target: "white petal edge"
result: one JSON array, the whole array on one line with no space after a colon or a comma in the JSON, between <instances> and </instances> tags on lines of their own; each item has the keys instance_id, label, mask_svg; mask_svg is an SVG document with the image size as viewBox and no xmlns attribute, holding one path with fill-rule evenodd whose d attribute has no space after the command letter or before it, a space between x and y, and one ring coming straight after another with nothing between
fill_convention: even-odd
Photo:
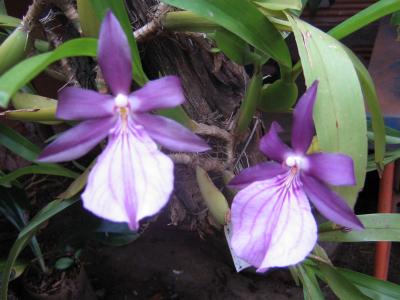
<instances>
[{"instance_id":1,"label":"white petal edge","mask_svg":"<svg viewBox=\"0 0 400 300\"><path fill-rule=\"evenodd\" d=\"M141 127L134 127L131 123L124 132L120 127L115 129L114 134L110 136L108 145L99 158L89 176L86 188L82 195L84 207L98 216L116 222L128 222L131 229L138 229L139 221L145 217L156 214L168 201L173 189L173 164L170 158L158 150L156 145Z\"/></svg>"}]
</instances>

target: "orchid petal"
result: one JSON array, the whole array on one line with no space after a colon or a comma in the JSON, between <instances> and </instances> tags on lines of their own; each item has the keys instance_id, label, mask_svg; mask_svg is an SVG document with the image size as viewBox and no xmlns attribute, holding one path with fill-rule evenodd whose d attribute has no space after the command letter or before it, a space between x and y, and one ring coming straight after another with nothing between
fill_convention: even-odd
<instances>
[{"instance_id":1,"label":"orchid petal","mask_svg":"<svg viewBox=\"0 0 400 300\"><path fill-rule=\"evenodd\" d=\"M286 182L289 173L268 180L255 182L239 192L234 199L231 211L231 219L233 232L231 244L236 255L258 268L258 272L262 272L271 267L281 267L295 264L305 259L315 245L317 238L317 229L308 200L299 183L295 182L288 186Z\"/></svg>"},{"instance_id":2,"label":"orchid petal","mask_svg":"<svg viewBox=\"0 0 400 300\"><path fill-rule=\"evenodd\" d=\"M260 141L260 149L266 156L275 161L280 162L284 161L287 155L293 151L279 138L278 133L282 131L281 126L277 122L273 122L268 133L264 135Z\"/></svg>"},{"instance_id":3,"label":"orchid petal","mask_svg":"<svg viewBox=\"0 0 400 300\"><path fill-rule=\"evenodd\" d=\"M117 222L128 222L131 229L137 230L139 226L139 220L157 213L168 201L173 188L173 163L169 158L157 149L157 145L153 142L142 128L129 124L127 129L122 125L115 129L106 148L99 158L89 176L87 186L82 196L84 207L100 217Z\"/></svg>"},{"instance_id":4,"label":"orchid petal","mask_svg":"<svg viewBox=\"0 0 400 300\"><path fill-rule=\"evenodd\" d=\"M313 137L315 133L315 129L313 119L313 109L316 98L317 93L318 81L314 81L314 82L311 86L303 95L299 100L295 108L293 115L292 138L292 146L295 152L301 153L305 153L310 145Z\"/></svg>"},{"instance_id":5,"label":"orchid petal","mask_svg":"<svg viewBox=\"0 0 400 300\"><path fill-rule=\"evenodd\" d=\"M133 107L135 112L145 112L157 109L169 108L177 106L183 103L185 99L179 78L175 76L167 76L156 80L148 81L142 88L136 91L129 96L131 106Z\"/></svg>"},{"instance_id":6,"label":"orchid petal","mask_svg":"<svg viewBox=\"0 0 400 300\"><path fill-rule=\"evenodd\" d=\"M239 188L243 188L256 181L261 181L266 180L281 174L288 171L280 165L274 162L265 162L248 168L244 169L229 182L229 186Z\"/></svg>"},{"instance_id":7,"label":"orchid petal","mask_svg":"<svg viewBox=\"0 0 400 300\"><path fill-rule=\"evenodd\" d=\"M114 95L122 94L127 95L129 94L132 75L131 56L129 44L126 35L115 16L109 10L106 14L102 23L99 35L98 58L99 63L102 73L106 82L112 91Z\"/></svg>"},{"instance_id":8,"label":"orchid petal","mask_svg":"<svg viewBox=\"0 0 400 300\"><path fill-rule=\"evenodd\" d=\"M59 93L59 97L56 114L57 118L67 120L78 120L94 118L100 118L113 115L114 111L114 102L111 96L98 93L90 90L73 87L66 87Z\"/></svg>"},{"instance_id":9,"label":"orchid petal","mask_svg":"<svg viewBox=\"0 0 400 300\"><path fill-rule=\"evenodd\" d=\"M100 119L95 119L83 122L63 133L54 141L45 148L36 161L49 163L52 162L60 162L73 160L82 156L88 152L98 144L103 139L108 135L110 129L115 125L115 118L102 118Z\"/></svg>"},{"instance_id":10,"label":"orchid petal","mask_svg":"<svg viewBox=\"0 0 400 300\"><path fill-rule=\"evenodd\" d=\"M308 170L306 170L306 173L317 178L322 181L328 184L335 185L356 185L356 180L354 170L353 162L352 158L346 155L337 153L314 153L306 157L308 163Z\"/></svg>"},{"instance_id":11,"label":"orchid petal","mask_svg":"<svg viewBox=\"0 0 400 300\"><path fill-rule=\"evenodd\" d=\"M173 151L192 152L200 152L209 150L210 148L201 138L194 134L189 130L178 123L170 119L164 117L147 114L136 114L133 119L139 124L143 126L152 139L166 148Z\"/></svg>"},{"instance_id":12,"label":"orchid petal","mask_svg":"<svg viewBox=\"0 0 400 300\"><path fill-rule=\"evenodd\" d=\"M316 179L308 175L302 174L301 179L303 183L305 192L310 200L321 214L330 220L337 224L356 230L362 230L364 227L352 210L341 197L332 191L322 183Z\"/></svg>"}]
</instances>

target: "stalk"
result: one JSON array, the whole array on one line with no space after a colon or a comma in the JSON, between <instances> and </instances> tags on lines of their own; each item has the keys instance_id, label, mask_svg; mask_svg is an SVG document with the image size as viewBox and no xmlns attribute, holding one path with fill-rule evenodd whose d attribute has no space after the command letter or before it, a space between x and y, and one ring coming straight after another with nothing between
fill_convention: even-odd
<instances>
[{"instance_id":1,"label":"stalk","mask_svg":"<svg viewBox=\"0 0 400 300\"><path fill-rule=\"evenodd\" d=\"M12 32L0 46L0 74L2 74L9 69L24 59L28 51L29 41L29 36L27 30L23 26L19 26Z\"/></svg>"},{"instance_id":2,"label":"stalk","mask_svg":"<svg viewBox=\"0 0 400 300\"><path fill-rule=\"evenodd\" d=\"M80 25L82 30L83 36L96 38L98 36L100 25L100 21L98 18L93 6L91 2L91 0L77 0L77 8L80 21Z\"/></svg>"}]
</instances>

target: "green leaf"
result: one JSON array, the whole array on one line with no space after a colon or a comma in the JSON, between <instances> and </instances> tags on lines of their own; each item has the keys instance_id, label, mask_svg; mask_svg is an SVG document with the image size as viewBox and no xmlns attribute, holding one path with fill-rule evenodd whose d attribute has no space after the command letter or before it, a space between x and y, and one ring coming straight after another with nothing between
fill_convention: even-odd
<instances>
[{"instance_id":1,"label":"green leaf","mask_svg":"<svg viewBox=\"0 0 400 300\"><path fill-rule=\"evenodd\" d=\"M260 6L266 9L271 10L275 10L279 11L287 9L299 10L298 11L302 10L302 2L298 0L256 0L255 3Z\"/></svg>"},{"instance_id":2,"label":"green leaf","mask_svg":"<svg viewBox=\"0 0 400 300\"><path fill-rule=\"evenodd\" d=\"M254 60L253 54L250 49L250 46L242 39L236 35L222 28L216 30L214 34L208 36L214 39L216 43L218 48L222 50L222 51L227 57L233 61L238 64L245 65L252 63Z\"/></svg>"},{"instance_id":3,"label":"green leaf","mask_svg":"<svg viewBox=\"0 0 400 300\"><path fill-rule=\"evenodd\" d=\"M100 20L103 20L104 16L107 11L111 9L113 13L119 21L125 33L129 43L131 51L133 68L133 78L136 83L142 86L148 81L148 79L143 70L139 52L136 41L133 35L132 30L131 23L128 16L125 5L123 0L91 0L94 8Z\"/></svg>"},{"instance_id":4,"label":"green leaf","mask_svg":"<svg viewBox=\"0 0 400 300\"><path fill-rule=\"evenodd\" d=\"M41 150L41 149L16 131L10 128L5 125L0 123L0 144L2 145L14 153L29 161L32 161L36 159Z\"/></svg>"},{"instance_id":5,"label":"green leaf","mask_svg":"<svg viewBox=\"0 0 400 300\"><path fill-rule=\"evenodd\" d=\"M380 280L371 276L357 272L347 269L341 268L337 268L337 271L350 282L359 288L361 292L375 300L396 300L400 299L400 286L396 284L386 281Z\"/></svg>"},{"instance_id":6,"label":"green leaf","mask_svg":"<svg viewBox=\"0 0 400 300\"><path fill-rule=\"evenodd\" d=\"M40 228L40 227L52 217L57 214L61 212L78 201L79 197L63 201L55 200L51 202L45 207L35 215L35 216L23 230L19 234L17 239L14 243L10 251L5 265L2 274L0 300L7 300L8 288L8 284L10 279L10 275L13 267L20 253L24 249L31 238Z\"/></svg>"},{"instance_id":7,"label":"green leaf","mask_svg":"<svg viewBox=\"0 0 400 300\"><path fill-rule=\"evenodd\" d=\"M363 64L358 58L350 49L343 45L342 45L352 61L358 76L360 82L364 97L366 103L371 115L372 126L374 134L374 148L375 162L381 171L383 169L383 161L385 154L385 126L384 121L374 83L368 71Z\"/></svg>"},{"instance_id":8,"label":"green leaf","mask_svg":"<svg viewBox=\"0 0 400 300\"><path fill-rule=\"evenodd\" d=\"M92 38L79 38L67 42L59 46L53 51L35 56L27 59L19 63L5 73L0 78L0 106L5 107L7 106L12 96L21 88L28 83L51 64L65 57L86 56L96 56L97 46L97 40Z\"/></svg>"},{"instance_id":9,"label":"green leaf","mask_svg":"<svg viewBox=\"0 0 400 300\"><path fill-rule=\"evenodd\" d=\"M183 9L191 11L218 24L227 30L237 35L254 47L268 54L274 59L287 67L291 67L291 60L288 48L284 40L279 32L269 20L257 9L255 5L246 0L193 0L189 1L185 0L164 0L164 2L173 6Z\"/></svg>"},{"instance_id":10,"label":"green leaf","mask_svg":"<svg viewBox=\"0 0 400 300\"><path fill-rule=\"evenodd\" d=\"M10 28L14 28L18 27L21 23L21 20L17 18L15 18L11 16L0 14L0 27ZM0 12L1 14L1 9Z\"/></svg>"},{"instance_id":11,"label":"green leaf","mask_svg":"<svg viewBox=\"0 0 400 300\"><path fill-rule=\"evenodd\" d=\"M244 100L243 100L239 110L239 116L237 124L235 131L238 134L242 134L247 130L250 123L253 117L258 103L260 98L261 93L262 81L262 76L260 71L258 67L257 67L253 76L249 82Z\"/></svg>"},{"instance_id":12,"label":"green leaf","mask_svg":"<svg viewBox=\"0 0 400 300\"><path fill-rule=\"evenodd\" d=\"M5 5L4 0L0 0L0 14L2 14L7 15L7 11Z\"/></svg>"},{"instance_id":13,"label":"green leaf","mask_svg":"<svg viewBox=\"0 0 400 300\"><path fill-rule=\"evenodd\" d=\"M299 276L303 286L303 290L304 298L306 300L321 300L325 299L320 288L315 274L311 268L304 264L300 264L296 267L299 271Z\"/></svg>"},{"instance_id":14,"label":"green leaf","mask_svg":"<svg viewBox=\"0 0 400 300\"><path fill-rule=\"evenodd\" d=\"M364 27L370 23L383 17L384 16L400 10L400 0L385 0L383 1L378 1L365 9L359 12L350 18L341 23L329 31L328 34L329 34L337 39L341 39L358 30Z\"/></svg>"},{"instance_id":15,"label":"green leaf","mask_svg":"<svg viewBox=\"0 0 400 300\"><path fill-rule=\"evenodd\" d=\"M55 268L58 270L65 270L71 267L74 264L75 260L69 257L61 257L63 258L59 258L55 263Z\"/></svg>"},{"instance_id":16,"label":"green leaf","mask_svg":"<svg viewBox=\"0 0 400 300\"><path fill-rule=\"evenodd\" d=\"M172 108L159 110L158 109L157 114L174 120L188 128L191 129L195 127L195 123L190 118L181 106L180 106Z\"/></svg>"},{"instance_id":17,"label":"green leaf","mask_svg":"<svg viewBox=\"0 0 400 300\"><path fill-rule=\"evenodd\" d=\"M381 241L393 241L400 242L400 214L387 214L381 213L379 214L358 215L358 217L363 224L365 229L361 231L350 231L348 232L329 222L324 223L319 226L319 233L318 237L320 241L347 242L358 242Z\"/></svg>"},{"instance_id":18,"label":"green leaf","mask_svg":"<svg viewBox=\"0 0 400 300\"><path fill-rule=\"evenodd\" d=\"M23 260L17 260L14 265L11 271L10 278L11 276L10 280L13 280L21 276L27 267L28 266L28 262ZM0 277L3 272L6 264L6 261L4 260L0 260ZM1 279L0 281L0 287L1 285Z\"/></svg>"},{"instance_id":19,"label":"green leaf","mask_svg":"<svg viewBox=\"0 0 400 300\"><path fill-rule=\"evenodd\" d=\"M360 290L337 271L334 267L324 263L319 262L317 266L318 266L318 270L317 274L322 280L326 282L339 299L348 300L346 299L357 300L366 300L371 298L363 294Z\"/></svg>"},{"instance_id":20,"label":"green leaf","mask_svg":"<svg viewBox=\"0 0 400 300\"><path fill-rule=\"evenodd\" d=\"M319 144L321 151L345 153L353 158L357 185L350 187L342 187L335 189L353 208L357 196L364 183L367 163L367 132L363 97L360 82L351 60L339 42L318 29L301 20L294 16L287 15L292 25L302 64L307 86L311 85L314 80L319 80L317 99L313 113Z\"/></svg>"},{"instance_id":21,"label":"green leaf","mask_svg":"<svg viewBox=\"0 0 400 300\"><path fill-rule=\"evenodd\" d=\"M48 164L39 164L37 165L33 165L17 169L14 171L6 175L0 177L0 185L6 185L17 179L22 176L30 174L40 174L58 176L66 177L71 178L76 178L79 176L77 173L65 168L58 165Z\"/></svg>"},{"instance_id":22,"label":"green leaf","mask_svg":"<svg viewBox=\"0 0 400 300\"><path fill-rule=\"evenodd\" d=\"M294 82L288 81L282 79L278 79L273 83L268 85L264 85L261 92L261 95L258 107L261 110L267 112L287 112L296 102L298 95L298 90L297 86Z\"/></svg>"}]
</instances>

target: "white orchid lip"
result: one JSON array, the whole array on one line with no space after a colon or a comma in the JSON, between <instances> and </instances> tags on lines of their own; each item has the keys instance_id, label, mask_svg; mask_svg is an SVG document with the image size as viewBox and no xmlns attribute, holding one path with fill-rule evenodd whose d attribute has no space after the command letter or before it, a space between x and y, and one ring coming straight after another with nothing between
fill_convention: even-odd
<instances>
[{"instance_id":1,"label":"white orchid lip","mask_svg":"<svg viewBox=\"0 0 400 300\"><path fill-rule=\"evenodd\" d=\"M114 102L115 100L115 105L120 108L122 108L127 107L129 102L128 100L128 96L123 94L119 94L115 97Z\"/></svg>"}]
</instances>

